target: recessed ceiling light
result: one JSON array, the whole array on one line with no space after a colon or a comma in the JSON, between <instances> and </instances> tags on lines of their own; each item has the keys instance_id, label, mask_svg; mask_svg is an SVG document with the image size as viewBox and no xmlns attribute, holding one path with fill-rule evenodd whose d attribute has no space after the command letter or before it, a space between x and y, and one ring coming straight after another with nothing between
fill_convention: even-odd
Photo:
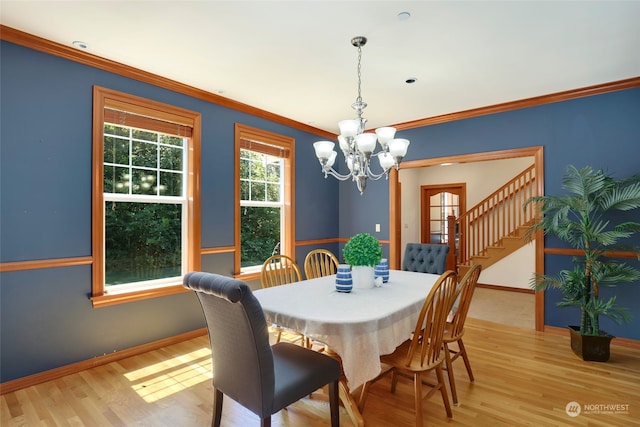
<instances>
[{"instance_id":1,"label":"recessed ceiling light","mask_svg":"<svg viewBox=\"0 0 640 427\"><path fill-rule=\"evenodd\" d=\"M411 15L410 13L405 11L406 12L400 12L397 16L398 20L401 21L405 21L409 19L410 19Z\"/></svg>"},{"instance_id":2,"label":"recessed ceiling light","mask_svg":"<svg viewBox=\"0 0 640 427\"><path fill-rule=\"evenodd\" d=\"M410 84L412 84L416 82L418 78L412 77L405 79L405 83Z\"/></svg>"},{"instance_id":3,"label":"recessed ceiling light","mask_svg":"<svg viewBox=\"0 0 640 427\"><path fill-rule=\"evenodd\" d=\"M85 50L89 48L88 44L84 42L80 41L73 41L72 43L74 47Z\"/></svg>"}]
</instances>

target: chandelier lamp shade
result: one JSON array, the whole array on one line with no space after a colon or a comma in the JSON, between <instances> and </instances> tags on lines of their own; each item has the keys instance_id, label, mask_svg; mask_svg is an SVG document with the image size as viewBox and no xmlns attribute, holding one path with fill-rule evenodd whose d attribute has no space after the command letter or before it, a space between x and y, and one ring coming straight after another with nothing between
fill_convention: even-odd
<instances>
[{"instance_id":1,"label":"chandelier lamp shade","mask_svg":"<svg viewBox=\"0 0 640 427\"><path fill-rule=\"evenodd\" d=\"M364 193L368 179L377 180L383 177L388 178L388 173L391 167L395 166L397 170L401 161L406 154L410 141L402 138L395 138L396 129L392 127L381 127L372 132L365 132L366 119L362 115L367 105L363 100L361 94L361 62L362 48L367 42L366 37L359 36L351 39L351 44L358 49L357 75L358 79L358 96L352 106L358 116L354 119L343 120L338 123L340 131L338 138L339 147L343 154L349 173L345 175L338 172L333 168L337 155L334 142L325 140L314 142L315 153L321 165L325 178L329 175L343 181L351 178L356 184L360 194ZM372 157L377 157L382 171L375 174L371 169L370 164ZM378 142L380 146L379 152L374 152Z\"/></svg>"}]
</instances>

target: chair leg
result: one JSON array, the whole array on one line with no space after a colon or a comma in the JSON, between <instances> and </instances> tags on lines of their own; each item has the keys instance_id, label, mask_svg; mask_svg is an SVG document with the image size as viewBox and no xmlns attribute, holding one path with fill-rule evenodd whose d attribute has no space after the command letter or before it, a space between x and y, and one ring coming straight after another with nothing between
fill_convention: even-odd
<instances>
[{"instance_id":1,"label":"chair leg","mask_svg":"<svg viewBox=\"0 0 640 427\"><path fill-rule=\"evenodd\" d=\"M452 418L453 416L449 400L445 382L444 381L444 376L442 370L442 366L438 365L436 368L436 374L438 383L437 385L440 389L443 401L448 418Z\"/></svg>"},{"instance_id":2,"label":"chair leg","mask_svg":"<svg viewBox=\"0 0 640 427\"><path fill-rule=\"evenodd\" d=\"M416 427L423 427L422 399L422 380L421 376L419 372L414 374L414 398L415 404L414 402L415 411Z\"/></svg>"},{"instance_id":3,"label":"chair leg","mask_svg":"<svg viewBox=\"0 0 640 427\"><path fill-rule=\"evenodd\" d=\"M444 347L446 367L447 372L450 386L453 403L454 405L458 404L457 394L456 390L455 381L453 370L453 367L450 350L447 343L444 343Z\"/></svg>"},{"instance_id":4,"label":"chair leg","mask_svg":"<svg viewBox=\"0 0 640 427\"><path fill-rule=\"evenodd\" d=\"M364 407L366 402L366 398L371 384L371 381L367 381L362 385L358 402L358 408L361 414L362 413L364 412Z\"/></svg>"},{"instance_id":5,"label":"chair leg","mask_svg":"<svg viewBox=\"0 0 640 427\"><path fill-rule=\"evenodd\" d=\"M223 402L224 397L223 393L214 387L213 408L214 408L211 426L214 427L220 427L221 423L221 418Z\"/></svg>"},{"instance_id":6,"label":"chair leg","mask_svg":"<svg viewBox=\"0 0 640 427\"><path fill-rule=\"evenodd\" d=\"M340 427L339 416L339 400L338 381L335 381L329 384L329 399L330 403L331 423L332 427Z\"/></svg>"},{"instance_id":7,"label":"chair leg","mask_svg":"<svg viewBox=\"0 0 640 427\"><path fill-rule=\"evenodd\" d=\"M467 355L466 350L463 344L462 340L461 338L458 342L459 347L461 355L462 355L465 366L470 379L470 383L474 381L474 378L471 367L470 362Z\"/></svg>"},{"instance_id":8,"label":"chair leg","mask_svg":"<svg viewBox=\"0 0 640 427\"><path fill-rule=\"evenodd\" d=\"M391 390L390 390L392 394L395 393L397 383L398 379L398 374L396 369L393 369L392 375Z\"/></svg>"},{"instance_id":9,"label":"chair leg","mask_svg":"<svg viewBox=\"0 0 640 427\"><path fill-rule=\"evenodd\" d=\"M271 418L269 415L268 417L262 418L261 421L261 427L271 427Z\"/></svg>"}]
</instances>

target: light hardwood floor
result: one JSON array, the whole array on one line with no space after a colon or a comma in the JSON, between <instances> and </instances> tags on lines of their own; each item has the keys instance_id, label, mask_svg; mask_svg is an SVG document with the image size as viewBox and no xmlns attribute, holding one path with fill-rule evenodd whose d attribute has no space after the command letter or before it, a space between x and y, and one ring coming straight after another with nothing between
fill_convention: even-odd
<instances>
[{"instance_id":1,"label":"light hardwood floor","mask_svg":"<svg viewBox=\"0 0 640 427\"><path fill-rule=\"evenodd\" d=\"M435 395L425 403L425 425L434 426L596 426L640 426L640 350L613 345L611 361L607 363L583 362L570 351L568 337L468 318L465 341L476 379L475 383L470 384L461 360L454 364L460 405L453 408L453 420L447 420L439 395ZM155 426L185 427L210 425L212 391L210 359L207 336L198 338L3 395L0 400L1 426ZM389 378L372 385L364 413L366 426L412 426L414 422L411 382L401 379L395 395L389 393ZM329 411L325 396L319 391L272 417L273 426L290 426L311 427L328 425ZM255 416L227 398L223 410L223 425L235 427L258 426L259 422ZM582 413L576 417L568 416L564 408L573 400L583 406ZM622 413L606 413L605 405L617 404ZM345 412L341 409L341 426L353 426Z\"/></svg>"}]
</instances>

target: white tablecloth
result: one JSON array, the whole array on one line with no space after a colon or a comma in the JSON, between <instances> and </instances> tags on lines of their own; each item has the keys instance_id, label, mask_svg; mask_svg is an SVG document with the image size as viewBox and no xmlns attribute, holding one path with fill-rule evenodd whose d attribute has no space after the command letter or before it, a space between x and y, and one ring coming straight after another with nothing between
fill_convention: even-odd
<instances>
[{"instance_id":1,"label":"white tablecloth","mask_svg":"<svg viewBox=\"0 0 640 427\"><path fill-rule=\"evenodd\" d=\"M351 391L380 374L380 355L391 353L412 334L420 310L426 297L439 275L391 270L389 282L380 287L365 289L354 288L351 293L340 293L335 290L335 275L254 291L255 296L261 304L267 320L281 326L299 331L316 340L326 344L341 357L344 372Z\"/></svg>"}]
</instances>

